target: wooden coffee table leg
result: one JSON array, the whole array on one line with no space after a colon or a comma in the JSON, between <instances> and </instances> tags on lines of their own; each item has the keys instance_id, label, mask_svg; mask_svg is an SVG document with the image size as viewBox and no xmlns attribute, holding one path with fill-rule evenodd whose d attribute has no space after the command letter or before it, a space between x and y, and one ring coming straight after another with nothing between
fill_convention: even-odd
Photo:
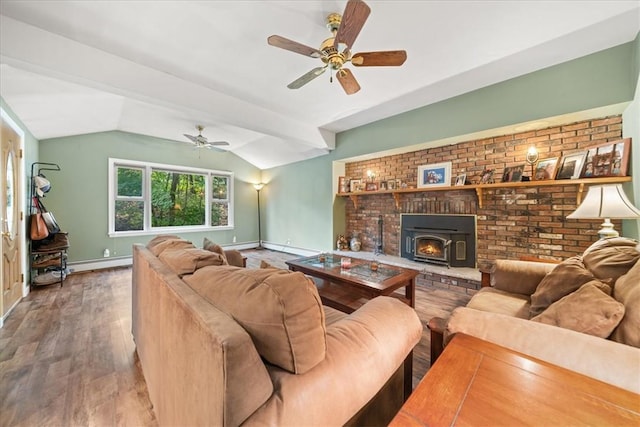
<instances>
[{"instance_id":1,"label":"wooden coffee table leg","mask_svg":"<svg viewBox=\"0 0 640 427\"><path fill-rule=\"evenodd\" d=\"M405 288L405 297L409 300L411 308L415 308L415 290L416 282L415 278L411 280L411 281Z\"/></svg>"}]
</instances>

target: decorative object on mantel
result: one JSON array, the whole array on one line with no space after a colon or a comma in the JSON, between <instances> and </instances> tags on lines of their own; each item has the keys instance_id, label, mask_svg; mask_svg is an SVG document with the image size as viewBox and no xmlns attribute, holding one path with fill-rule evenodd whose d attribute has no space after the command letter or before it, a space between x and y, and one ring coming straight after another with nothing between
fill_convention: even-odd
<instances>
[{"instance_id":1,"label":"decorative object on mantel","mask_svg":"<svg viewBox=\"0 0 640 427\"><path fill-rule=\"evenodd\" d=\"M492 169L484 169L481 174L480 183L481 184L492 184L494 181L493 176L494 170Z\"/></svg>"},{"instance_id":2,"label":"decorative object on mantel","mask_svg":"<svg viewBox=\"0 0 640 427\"><path fill-rule=\"evenodd\" d=\"M520 182L522 178L522 173L523 175L525 165L521 163L521 165L509 167L505 167L502 178L502 182Z\"/></svg>"},{"instance_id":3,"label":"decorative object on mantel","mask_svg":"<svg viewBox=\"0 0 640 427\"><path fill-rule=\"evenodd\" d=\"M349 246L350 250L356 252L361 250L361 241L356 233L354 233L351 238L349 244Z\"/></svg>"},{"instance_id":4,"label":"decorative object on mantel","mask_svg":"<svg viewBox=\"0 0 640 427\"><path fill-rule=\"evenodd\" d=\"M555 178L555 174L556 166L558 161L558 157L553 157L555 158L550 158L539 160L535 169L535 173L533 178L535 181L546 180L552 180Z\"/></svg>"},{"instance_id":5,"label":"decorative object on mantel","mask_svg":"<svg viewBox=\"0 0 640 427\"><path fill-rule=\"evenodd\" d=\"M537 150L535 146L532 146L528 149L525 160L531 167L531 180L533 180L534 174L534 168L539 158L539 155Z\"/></svg>"},{"instance_id":6,"label":"decorative object on mantel","mask_svg":"<svg viewBox=\"0 0 640 427\"><path fill-rule=\"evenodd\" d=\"M349 243L344 235L338 235L336 246L337 251L345 251L349 249Z\"/></svg>"},{"instance_id":7,"label":"decorative object on mantel","mask_svg":"<svg viewBox=\"0 0 640 427\"><path fill-rule=\"evenodd\" d=\"M360 179L351 179L349 183L350 185L350 192L357 192L362 190L362 180Z\"/></svg>"},{"instance_id":8,"label":"decorative object on mantel","mask_svg":"<svg viewBox=\"0 0 640 427\"><path fill-rule=\"evenodd\" d=\"M451 186L451 170L452 162L444 162L435 164L419 166L418 168L417 187L420 188L440 186Z\"/></svg>"},{"instance_id":9,"label":"decorative object on mantel","mask_svg":"<svg viewBox=\"0 0 640 427\"><path fill-rule=\"evenodd\" d=\"M628 163L631 146L631 138L626 138L621 140L611 142L589 149L586 156L585 165L581 177L585 178L594 177L617 176L627 176Z\"/></svg>"},{"instance_id":10,"label":"decorative object on mantel","mask_svg":"<svg viewBox=\"0 0 640 427\"><path fill-rule=\"evenodd\" d=\"M344 193L348 192L348 187L349 183L345 176L341 176L339 177L338 178L338 192L340 193Z\"/></svg>"},{"instance_id":11,"label":"decorative object on mantel","mask_svg":"<svg viewBox=\"0 0 640 427\"><path fill-rule=\"evenodd\" d=\"M622 187L622 184L613 184L611 185L596 185L589 187L588 192L584 200L574 212L567 216L568 219L604 219L598 234L601 238L618 237L619 233L614 229L610 219L631 219L640 218L640 211L628 199Z\"/></svg>"},{"instance_id":12,"label":"decorative object on mantel","mask_svg":"<svg viewBox=\"0 0 640 427\"><path fill-rule=\"evenodd\" d=\"M578 179L582 172L587 152L586 151L576 153L567 155L562 158L560 166L557 173L556 179L560 180L565 179Z\"/></svg>"},{"instance_id":13,"label":"decorative object on mantel","mask_svg":"<svg viewBox=\"0 0 640 427\"><path fill-rule=\"evenodd\" d=\"M455 186L464 186L466 182L466 174L460 174L462 175L458 175L455 182Z\"/></svg>"}]
</instances>

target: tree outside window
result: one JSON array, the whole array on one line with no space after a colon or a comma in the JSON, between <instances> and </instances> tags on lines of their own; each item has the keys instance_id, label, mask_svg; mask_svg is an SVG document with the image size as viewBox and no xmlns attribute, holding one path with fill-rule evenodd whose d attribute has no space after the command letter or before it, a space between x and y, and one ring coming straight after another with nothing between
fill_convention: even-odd
<instances>
[{"instance_id":1,"label":"tree outside window","mask_svg":"<svg viewBox=\"0 0 640 427\"><path fill-rule=\"evenodd\" d=\"M232 203L230 198L232 173L171 167L167 165L148 164L131 161L118 161L110 159L111 168L114 172L111 176L113 192L112 201L112 224L109 232L139 232L152 231L156 228L190 227L196 229L200 227L225 227L232 226L230 215Z\"/></svg>"}]
</instances>

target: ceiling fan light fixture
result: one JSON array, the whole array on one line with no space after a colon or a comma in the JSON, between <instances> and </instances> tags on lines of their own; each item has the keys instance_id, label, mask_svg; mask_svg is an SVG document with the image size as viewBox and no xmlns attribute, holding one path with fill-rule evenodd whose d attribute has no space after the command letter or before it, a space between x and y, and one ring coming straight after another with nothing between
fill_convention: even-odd
<instances>
[{"instance_id":1,"label":"ceiling fan light fixture","mask_svg":"<svg viewBox=\"0 0 640 427\"><path fill-rule=\"evenodd\" d=\"M360 86L350 70L340 72L345 64L349 62L356 66L400 66L406 61L406 51L378 51L352 54L351 50L354 42L369 16L370 8L361 0L348 0L343 14L332 13L327 16L326 26L332 32L332 37L324 40L320 46L319 50L277 35L270 36L267 40L269 45L304 55L313 58L317 58L319 53L324 67L317 68L307 73L290 83L287 87L291 89L297 89L308 83L323 72L327 67L336 72L336 76L341 83L343 88L348 95L353 94L360 90ZM330 82L334 79L330 75Z\"/></svg>"}]
</instances>

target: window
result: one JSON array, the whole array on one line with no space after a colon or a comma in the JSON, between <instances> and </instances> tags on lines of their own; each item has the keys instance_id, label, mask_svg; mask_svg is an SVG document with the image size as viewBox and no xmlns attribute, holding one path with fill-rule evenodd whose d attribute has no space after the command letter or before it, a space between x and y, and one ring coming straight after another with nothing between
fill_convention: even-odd
<instances>
[{"instance_id":1,"label":"window","mask_svg":"<svg viewBox=\"0 0 640 427\"><path fill-rule=\"evenodd\" d=\"M124 235L153 233L171 231L183 231L233 227L233 215L232 190L233 174L228 172L198 169L115 159L109 159L110 216L109 235Z\"/></svg>"}]
</instances>

